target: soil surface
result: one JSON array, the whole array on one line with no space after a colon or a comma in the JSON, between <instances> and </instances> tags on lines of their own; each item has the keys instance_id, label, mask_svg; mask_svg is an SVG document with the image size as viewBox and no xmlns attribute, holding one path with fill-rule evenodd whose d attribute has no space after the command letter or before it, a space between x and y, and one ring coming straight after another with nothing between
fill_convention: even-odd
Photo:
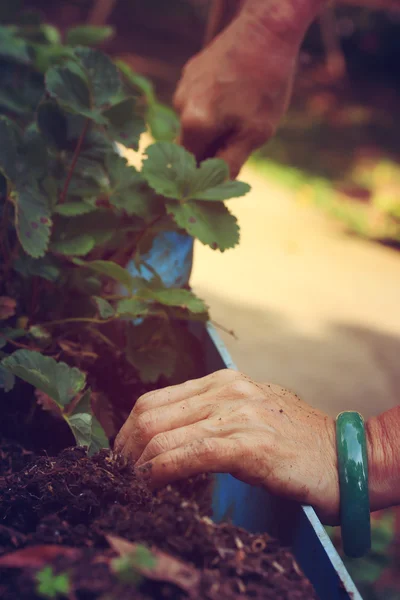
<instances>
[{"instance_id":1,"label":"soil surface","mask_svg":"<svg viewBox=\"0 0 400 600\"><path fill-rule=\"evenodd\" d=\"M183 598L210 599L252 598L282 600L299 600L316 598L314 591L301 573L291 554L266 535L255 536L228 524L215 525L208 516L210 486L205 485L205 476L187 481L181 488L169 486L158 492L152 493L121 458L105 450L89 459L82 448L68 448L55 457L39 457L15 444L4 442L0 445L0 597L4 600L18 600L42 598L37 592L37 573L48 565L52 566L54 574L67 573L70 584L69 598L74 599L179 599ZM135 581L126 584L126 572L118 571L114 558L128 553L131 558L138 550L128 542L144 544L151 549L154 561L150 569L136 564L128 568Z\"/></svg>"}]
</instances>

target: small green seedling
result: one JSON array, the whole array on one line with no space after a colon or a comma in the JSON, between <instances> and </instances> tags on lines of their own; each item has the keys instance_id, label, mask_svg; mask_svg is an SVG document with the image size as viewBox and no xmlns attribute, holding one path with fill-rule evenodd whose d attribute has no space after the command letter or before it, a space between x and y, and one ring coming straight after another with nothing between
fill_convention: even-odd
<instances>
[{"instance_id":1,"label":"small green seedling","mask_svg":"<svg viewBox=\"0 0 400 600\"><path fill-rule=\"evenodd\" d=\"M144 546L138 546L136 550L132 552L116 558L111 561L111 567L114 572L121 583L136 585L138 585L142 578L141 569L150 569L154 567L157 561L149 549Z\"/></svg>"},{"instance_id":2,"label":"small green seedling","mask_svg":"<svg viewBox=\"0 0 400 600\"><path fill-rule=\"evenodd\" d=\"M55 574L51 566L47 566L36 574L36 592L40 597L55 599L68 596L70 592L70 581L68 573Z\"/></svg>"}]
</instances>

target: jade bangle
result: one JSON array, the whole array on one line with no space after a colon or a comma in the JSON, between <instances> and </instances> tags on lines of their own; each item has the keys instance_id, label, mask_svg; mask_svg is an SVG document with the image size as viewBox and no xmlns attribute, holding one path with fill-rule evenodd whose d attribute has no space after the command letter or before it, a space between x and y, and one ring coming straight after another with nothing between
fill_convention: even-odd
<instances>
[{"instance_id":1,"label":"jade bangle","mask_svg":"<svg viewBox=\"0 0 400 600\"><path fill-rule=\"evenodd\" d=\"M364 421L359 412L348 412L340 413L336 420L336 434L340 493L340 514L343 550L347 556L355 558L363 556L371 547L370 508L368 486L368 469L366 439Z\"/></svg>"}]
</instances>

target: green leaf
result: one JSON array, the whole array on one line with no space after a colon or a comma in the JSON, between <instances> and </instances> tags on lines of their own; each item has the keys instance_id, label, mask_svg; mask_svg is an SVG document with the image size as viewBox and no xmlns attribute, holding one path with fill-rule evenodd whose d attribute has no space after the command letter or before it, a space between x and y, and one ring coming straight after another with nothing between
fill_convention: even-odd
<instances>
[{"instance_id":1,"label":"green leaf","mask_svg":"<svg viewBox=\"0 0 400 600\"><path fill-rule=\"evenodd\" d=\"M113 98L120 92L121 82L117 68L109 57L101 51L88 48L76 48L75 53L85 71L90 88L92 100L95 108L102 108L109 105Z\"/></svg>"},{"instance_id":2,"label":"green leaf","mask_svg":"<svg viewBox=\"0 0 400 600\"><path fill-rule=\"evenodd\" d=\"M84 200L80 202L69 202L62 204L57 205L54 209L54 213L69 217L77 216L95 211L96 207L94 204Z\"/></svg>"},{"instance_id":3,"label":"green leaf","mask_svg":"<svg viewBox=\"0 0 400 600\"><path fill-rule=\"evenodd\" d=\"M218 249L222 252L227 249L235 246L239 241L239 228L237 224L237 220L229 211L223 203L212 203L196 201L182 204L170 202L167 203L167 212L172 215L177 225L204 244L209 246L214 249Z\"/></svg>"},{"instance_id":4,"label":"green leaf","mask_svg":"<svg viewBox=\"0 0 400 600\"><path fill-rule=\"evenodd\" d=\"M167 106L155 102L149 106L147 113L146 118L151 134L156 141L166 141L171 142L177 138L180 127L180 122L175 112Z\"/></svg>"},{"instance_id":5,"label":"green leaf","mask_svg":"<svg viewBox=\"0 0 400 600\"><path fill-rule=\"evenodd\" d=\"M92 415L88 413L76 413L67 418L68 423L72 431L76 441L77 445L90 447L91 439Z\"/></svg>"},{"instance_id":6,"label":"green leaf","mask_svg":"<svg viewBox=\"0 0 400 600\"><path fill-rule=\"evenodd\" d=\"M66 44L73 46L81 45L84 46L96 46L113 37L115 31L113 27L109 26L79 25L69 29L66 34Z\"/></svg>"},{"instance_id":7,"label":"green leaf","mask_svg":"<svg viewBox=\"0 0 400 600\"><path fill-rule=\"evenodd\" d=\"M112 306L108 301L101 297L97 296L93 296L93 298L92 298L95 303L101 318L108 319L114 316L115 314L114 308Z\"/></svg>"},{"instance_id":8,"label":"green leaf","mask_svg":"<svg viewBox=\"0 0 400 600\"><path fill-rule=\"evenodd\" d=\"M4 338L7 338L11 340L16 340L16 339L25 337L27 333L25 329L18 329L9 327L5 327L7 328L0 329L0 348L4 347L7 343L7 340Z\"/></svg>"},{"instance_id":9,"label":"green leaf","mask_svg":"<svg viewBox=\"0 0 400 600\"><path fill-rule=\"evenodd\" d=\"M92 413L91 402L91 390L89 387L82 395L78 402L74 407L73 412L72 410L72 415L80 413L87 413L91 414Z\"/></svg>"},{"instance_id":10,"label":"green leaf","mask_svg":"<svg viewBox=\"0 0 400 600\"><path fill-rule=\"evenodd\" d=\"M150 186L159 194L171 199L184 199L190 191L190 183L195 175L196 169L196 162L194 156L188 152L183 147L167 142L159 142L152 145L146 149L147 159L143 162L142 173Z\"/></svg>"},{"instance_id":11,"label":"green leaf","mask_svg":"<svg viewBox=\"0 0 400 600\"><path fill-rule=\"evenodd\" d=\"M25 255L25 256L17 258L12 267L25 278L38 276L51 282L56 282L60 275L60 270L54 258L48 257L41 259L34 259Z\"/></svg>"},{"instance_id":12,"label":"green leaf","mask_svg":"<svg viewBox=\"0 0 400 600\"><path fill-rule=\"evenodd\" d=\"M88 450L88 455L92 456L99 451L104 448L109 448L109 441L107 436L105 432L100 423L95 416L92 417L91 438Z\"/></svg>"},{"instance_id":13,"label":"green leaf","mask_svg":"<svg viewBox=\"0 0 400 600\"><path fill-rule=\"evenodd\" d=\"M72 368L62 362L58 362L49 356L45 356L36 351L24 350L18 350L1 362L2 366L15 376L19 377L45 393L53 399L61 408L64 407L84 388L86 380L85 375L78 369L74 367Z\"/></svg>"},{"instance_id":14,"label":"green leaf","mask_svg":"<svg viewBox=\"0 0 400 600\"><path fill-rule=\"evenodd\" d=\"M29 327L28 333L34 338L38 340L47 340L47 341L51 339L51 336L49 332L41 326L36 325L34 326Z\"/></svg>"},{"instance_id":15,"label":"green leaf","mask_svg":"<svg viewBox=\"0 0 400 600\"><path fill-rule=\"evenodd\" d=\"M122 73L124 77L130 86L134 90L144 95L149 103L154 103L155 101L154 89L152 83L148 79L143 76L139 74L134 72L128 64L121 60L117 60L116 64Z\"/></svg>"},{"instance_id":16,"label":"green leaf","mask_svg":"<svg viewBox=\"0 0 400 600\"><path fill-rule=\"evenodd\" d=\"M198 169L192 182L191 199L213 201L222 201L230 198L243 196L250 191L250 186L243 182L229 180L229 170L227 164L223 160L216 158L203 161Z\"/></svg>"},{"instance_id":17,"label":"green leaf","mask_svg":"<svg viewBox=\"0 0 400 600\"><path fill-rule=\"evenodd\" d=\"M158 290L149 289L149 295L159 303L168 306L180 307L181 308L186 309L193 313L207 313L207 307L205 303L192 292L190 290L169 288Z\"/></svg>"},{"instance_id":18,"label":"green leaf","mask_svg":"<svg viewBox=\"0 0 400 600\"><path fill-rule=\"evenodd\" d=\"M8 27L0 27L0 57L3 58L11 59L20 63L26 64L30 62L30 58L28 46L24 40L16 36L14 32Z\"/></svg>"},{"instance_id":19,"label":"green leaf","mask_svg":"<svg viewBox=\"0 0 400 600\"><path fill-rule=\"evenodd\" d=\"M134 98L129 97L114 105L110 108L103 112L103 116L107 119L108 123L107 130L111 138L115 141L120 143L129 148L138 150L140 136L147 129L143 118L137 113L136 102Z\"/></svg>"},{"instance_id":20,"label":"green leaf","mask_svg":"<svg viewBox=\"0 0 400 600\"><path fill-rule=\"evenodd\" d=\"M95 271L95 272L110 278L123 285L128 291L132 293L133 289L143 282L137 278L132 277L128 271L113 261L98 260L92 261L85 261L78 259L74 259L74 264Z\"/></svg>"},{"instance_id":21,"label":"green leaf","mask_svg":"<svg viewBox=\"0 0 400 600\"><path fill-rule=\"evenodd\" d=\"M50 68L47 72L45 77L46 89L50 96L56 100L64 109L91 119L100 124L104 124L105 120L101 115L100 111L96 110L92 103L92 98L89 85L74 63L67 63L67 66L58 66Z\"/></svg>"},{"instance_id":22,"label":"green leaf","mask_svg":"<svg viewBox=\"0 0 400 600\"><path fill-rule=\"evenodd\" d=\"M13 122L6 117L0 116L0 172L4 174L9 180L15 181L17 174L18 150L18 144L20 135L17 128Z\"/></svg>"},{"instance_id":23,"label":"green leaf","mask_svg":"<svg viewBox=\"0 0 400 600\"><path fill-rule=\"evenodd\" d=\"M137 317L146 315L149 310L149 305L140 298L126 298L118 301L116 308L116 313L121 317L137 318Z\"/></svg>"},{"instance_id":24,"label":"green leaf","mask_svg":"<svg viewBox=\"0 0 400 600\"><path fill-rule=\"evenodd\" d=\"M158 193L170 198L182 201L195 200L220 201L230 198L243 196L251 189L244 182L230 181L228 166L223 160L216 158L203 161L198 169L194 156L178 145L167 142L159 142L147 148L147 158L144 162L142 172L151 187Z\"/></svg>"},{"instance_id":25,"label":"green leaf","mask_svg":"<svg viewBox=\"0 0 400 600\"><path fill-rule=\"evenodd\" d=\"M130 216L135 215L147 221L153 220L159 214L161 215L165 210L162 202L148 185L146 181L141 174L132 166L128 165L126 159L115 154L108 157L108 167L111 184L111 188L109 191L109 200L112 205L119 209L124 211Z\"/></svg>"},{"instance_id":26,"label":"green leaf","mask_svg":"<svg viewBox=\"0 0 400 600\"><path fill-rule=\"evenodd\" d=\"M0 364L0 388L4 390L6 393L12 390L15 384L15 379L14 375L7 370Z\"/></svg>"},{"instance_id":27,"label":"green leaf","mask_svg":"<svg viewBox=\"0 0 400 600\"><path fill-rule=\"evenodd\" d=\"M51 566L46 566L35 575L36 583L36 594L44 598L56 599L60 596L69 596L71 586L68 573L63 573L55 574Z\"/></svg>"},{"instance_id":28,"label":"green leaf","mask_svg":"<svg viewBox=\"0 0 400 600\"><path fill-rule=\"evenodd\" d=\"M44 255L48 247L52 223L47 199L33 183L25 183L21 188L17 188L16 193L16 228L18 237L25 252L34 258L40 258Z\"/></svg>"},{"instance_id":29,"label":"green leaf","mask_svg":"<svg viewBox=\"0 0 400 600\"><path fill-rule=\"evenodd\" d=\"M81 236L77 236L72 238L62 239L52 242L50 249L53 252L61 254L68 256L85 256L95 247L96 243L94 238L90 235L86 234L82 234Z\"/></svg>"},{"instance_id":30,"label":"green leaf","mask_svg":"<svg viewBox=\"0 0 400 600\"><path fill-rule=\"evenodd\" d=\"M121 224L120 218L113 214L108 210L101 210L99 209L93 212L69 218L60 216L56 218L52 238L53 242L63 241L76 239L80 245L81 236L90 236L95 240L95 244L99 245L107 242L116 234Z\"/></svg>"},{"instance_id":31,"label":"green leaf","mask_svg":"<svg viewBox=\"0 0 400 600\"><path fill-rule=\"evenodd\" d=\"M148 318L142 323L133 327L130 323L127 329L127 340L126 355L128 360L137 370L143 382L155 382L162 376L168 377L172 375L175 369L177 357L174 335L170 323L156 318L150 319Z\"/></svg>"}]
</instances>

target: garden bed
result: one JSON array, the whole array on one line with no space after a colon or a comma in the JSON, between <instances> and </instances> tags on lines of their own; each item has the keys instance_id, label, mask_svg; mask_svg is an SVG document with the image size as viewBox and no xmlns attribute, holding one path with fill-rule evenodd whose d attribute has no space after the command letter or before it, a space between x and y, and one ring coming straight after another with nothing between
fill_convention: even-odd
<instances>
[{"instance_id":1,"label":"garden bed","mask_svg":"<svg viewBox=\"0 0 400 600\"><path fill-rule=\"evenodd\" d=\"M51 595L52 586L63 585L55 576L62 574L61 582L68 586L69 598L136 598L140 599L169 598L215 598L310 599L316 597L311 586L301 573L291 553L266 535L252 535L229 524L215 525L209 517L208 486L206 476L187 481L184 486L168 487L156 493L151 493L122 459L105 450L90 459L83 448L67 448L56 457L38 456L4 440L1 446L0 511L2 518L0 528L0 595L3 600L18 600L48 597L63 597L62 593ZM135 562L135 546L126 548L122 540L146 545L151 550L150 567L139 556ZM112 560L129 550L127 562ZM36 593L42 577L45 581L41 596ZM46 577L50 566L54 569L50 578Z\"/></svg>"}]
</instances>

